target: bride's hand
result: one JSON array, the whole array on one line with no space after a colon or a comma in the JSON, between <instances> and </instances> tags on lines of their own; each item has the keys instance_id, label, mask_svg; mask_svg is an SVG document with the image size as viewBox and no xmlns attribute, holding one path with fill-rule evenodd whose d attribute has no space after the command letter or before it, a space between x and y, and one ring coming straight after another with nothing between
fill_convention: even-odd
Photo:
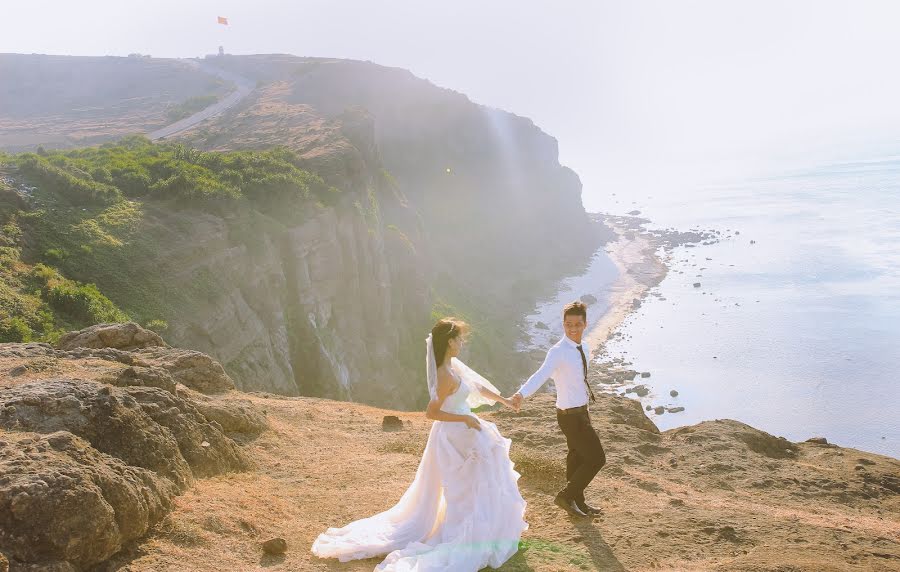
<instances>
[{"instance_id":1,"label":"bride's hand","mask_svg":"<svg viewBox=\"0 0 900 572\"><path fill-rule=\"evenodd\" d=\"M481 430L481 426L480 422L476 417L472 416L467 416L464 421L467 426L472 429Z\"/></svg>"}]
</instances>

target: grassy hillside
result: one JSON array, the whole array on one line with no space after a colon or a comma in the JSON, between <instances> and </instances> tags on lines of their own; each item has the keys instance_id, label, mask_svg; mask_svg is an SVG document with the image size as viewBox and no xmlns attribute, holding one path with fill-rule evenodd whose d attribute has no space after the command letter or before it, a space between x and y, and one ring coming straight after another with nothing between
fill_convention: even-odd
<instances>
[{"instance_id":1,"label":"grassy hillside","mask_svg":"<svg viewBox=\"0 0 900 572\"><path fill-rule=\"evenodd\" d=\"M317 176L296 166L296 155L285 149L204 154L181 145L157 145L139 137L130 137L117 144L66 151L56 151L0 156L0 169L5 174L0 193L0 341L53 341L61 332L100 322L134 319L159 329L166 326L160 318L170 314L180 301L214 295L203 276L194 277L186 287L173 288L170 278L153 265L161 249L168 247L159 234L177 234L177 228L147 228L147 216L166 211L183 214L179 224L189 225L192 214L214 213L229 218L234 240L251 246L260 229L294 223L339 199L340 191L327 185Z\"/></svg>"}]
</instances>

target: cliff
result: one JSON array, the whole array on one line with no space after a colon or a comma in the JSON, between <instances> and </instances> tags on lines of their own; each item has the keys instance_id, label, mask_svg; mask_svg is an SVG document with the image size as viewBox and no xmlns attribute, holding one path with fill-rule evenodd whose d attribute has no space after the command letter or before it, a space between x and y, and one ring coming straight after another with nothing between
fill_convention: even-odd
<instances>
[{"instance_id":1,"label":"cliff","mask_svg":"<svg viewBox=\"0 0 900 572\"><path fill-rule=\"evenodd\" d=\"M20 231L10 242L21 250L23 264L46 264L79 283L94 284L124 315L145 324L161 320L169 326L161 333L172 343L200 349L220 360L240 388L347 399L409 407L421 405L421 344L431 322L439 315L458 314L475 325L472 357L505 387L521 373L514 349L521 317L566 274L580 270L608 233L588 219L580 202L580 183L574 173L559 164L556 141L526 119L472 103L462 94L438 87L405 71L362 62L269 55L206 58L203 69L222 69L256 82L257 88L236 107L177 136L188 147L183 164L194 161L191 148L212 154L283 147L296 154L296 164L334 188L341 197L288 221L283 213L292 206L204 208L156 195L138 195L114 208L77 205L28 178L27 173L8 171L8 187L22 196L27 208L7 214ZM39 126L54 113L77 117L64 88L58 98L34 109L18 106L7 111L15 120ZM157 61L151 59L65 58L67 75L78 69L96 75L110 65L141 69ZM65 86L57 59L33 56L51 80ZM95 165L81 165L69 174L106 177ZM129 74L131 82L151 92L161 80L148 72L145 85ZM179 62L178 73L197 73L209 78L194 62ZM113 140L122 133L118 123L94 140ZM78 152L61 159L51 151L51 162L79 161ZM161 103L147 111L170 110Z\"/></svg>"},{"instance_id":2,"label":"cliff","mask_svg":"<svg viewBox=\"0 0 900 572\"><path fill-rule=\"evenodd\" d=\"M40 345L0 344L0 551L16 570L127 570L215 571L274 566L286 570L372 570L377 560L342 563L313 559L308 548L321 530L382 511L395 503L413 478L431 424L421 412L407 413L324 399L233 391L215 362L196 352L164 347L140 330L119 326L69 335L60 349ZM587 491L588 500L604 510L598 518L573 521L552 504L564 473L565 442L556 425L552 395L538 394L518 414L507 410L481 413L513 441L512 452L530 524L517 555L500 569L507 571L631 570L712 571L884 572L896 570L900 555L900 461L823 442L791 442L732 420L715 420L660 433L635 400L603 392L603 381L591 378L600 396L591 414L609 461ZM284 554L265 554L262 544L276 537L286 541ZM385 415L399 416L399 426L382 427Z\"/></svg>"}]
</instances>

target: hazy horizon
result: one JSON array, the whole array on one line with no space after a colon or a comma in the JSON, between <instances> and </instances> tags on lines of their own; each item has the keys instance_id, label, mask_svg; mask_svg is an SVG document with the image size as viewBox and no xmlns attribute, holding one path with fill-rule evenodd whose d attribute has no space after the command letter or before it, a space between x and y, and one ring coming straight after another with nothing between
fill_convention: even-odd
<instances>
[{"instance_id":1,"label":"hazy horizon","mask_svg":"<svg viewBox=\"0 0 900 572\"><path fill-rule=\"evenodd\" d=\"M749 2L724 5L710 1L558 4L549 9L537 2L495 2L483 5L467 0L446 5L430 5L405 0L382 4L357 2L257 3L203 0L186 4L167 1L144 6L94 0L64 5L43 1L7 7L8 17L0 21L0 52L124 56L134 52L160 57L196 57L215 52L220 44L231 54L273 53L358 59L406 69L439 85L467 94L473 101L528 117L559 141L561 161L581 175L587 210L628 211L610 204L610 195L646 198L654 192L673 192L706 179L739 177L799 163L900 153L900 78L892 72L895 54L900 53L900 36L895 31L900 5L887 2ZM230 19L227 27L215 23L218 15Z\"/></svg>"}]
</instances>

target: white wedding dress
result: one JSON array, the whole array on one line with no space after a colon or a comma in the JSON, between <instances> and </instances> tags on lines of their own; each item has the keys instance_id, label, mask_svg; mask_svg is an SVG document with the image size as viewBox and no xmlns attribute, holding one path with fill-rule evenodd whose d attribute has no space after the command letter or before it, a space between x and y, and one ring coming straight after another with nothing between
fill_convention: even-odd
<instances>
[{"instance_id":1,"label":"white wedding dress","mask_svg":"<svg viewBox=\"0 0 900 572\"><path fill-rule=\"evenodd\" d=\"M330 528L315 540L311 552L320 557L334 557L343 562L387 555L374 571L381 572L474 572L488 566L499 567L517 552L520 535L528 526L524 519L526 504L517 487L518 474L509 458L510 440L503 437L493 423L480 419L481 430L470 429L465 423L436 421L432 425L424 452L413 481L396 505L384 512L351 523L341 528ZM452 414L470 415L472 405L489 401L477 394L479 384L494 389L491 384L454 357L450 364L460 381L458 389L445 400L441 410Z\"/></svg>"}]
</instances>

